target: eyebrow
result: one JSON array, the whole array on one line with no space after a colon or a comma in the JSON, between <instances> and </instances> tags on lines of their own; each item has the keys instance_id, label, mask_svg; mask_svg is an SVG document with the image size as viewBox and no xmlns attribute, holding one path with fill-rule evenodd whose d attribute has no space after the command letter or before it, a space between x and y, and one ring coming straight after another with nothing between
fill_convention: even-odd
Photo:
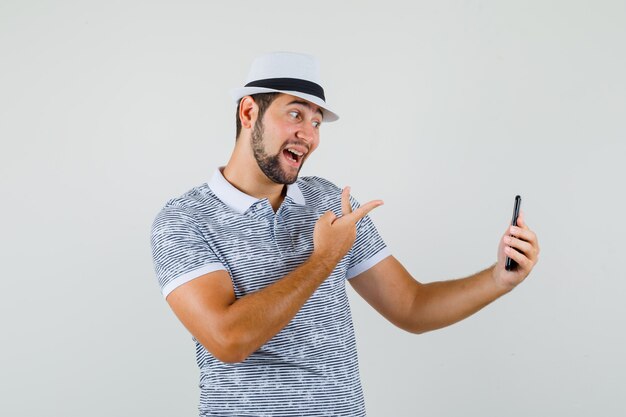
<instances>
[{"instance_id":1,"label":"eyebrow","mask_svg":"<svg viewBox=\"0 0 626 417\"><path fill-rule=\"evenodd\" d=\"M294 104L299 104L309 108L312 112L313 110L313 105L310 103L306 101L302 100L294 100L287 104L288 106ZM322 117L323 119L323 113L319 107L317 107L315 111L315 112L319 113Z\"/></svg>"}]
</instances>

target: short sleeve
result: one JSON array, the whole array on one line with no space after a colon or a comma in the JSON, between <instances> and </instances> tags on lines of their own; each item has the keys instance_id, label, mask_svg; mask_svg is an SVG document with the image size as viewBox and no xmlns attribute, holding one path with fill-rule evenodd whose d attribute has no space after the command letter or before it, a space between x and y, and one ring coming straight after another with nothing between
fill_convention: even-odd
<instances>
[{"instance_id":1,"label":"short sleeve","mask_svg":"<svg viewBox=\"0 0 626 417\"><path fill-rule=\"evenodd\" d=\"M345 278L350 279L367 270L385 258L390 255L390 253L385 243L379 234L369 215L367 215L357 223L357 236L354 244L351 250L352 252ZM361 206L355 199L351 197L351 203L353 210Z\"/></svg>"},{"instance_id":2,"label":"short sleeve","mask_svg":"<svg viewBox=\"0 0 626 417\"><path fill-rule=\"evenodd\" d=\"M205 274L218 270L226 269L217 257L202 234L192 213L185 209L180 207L168 205L158 214L152 225L151 240L154 266L159 286L164 297L181 285Z\"/></svg>"}]
</instances>

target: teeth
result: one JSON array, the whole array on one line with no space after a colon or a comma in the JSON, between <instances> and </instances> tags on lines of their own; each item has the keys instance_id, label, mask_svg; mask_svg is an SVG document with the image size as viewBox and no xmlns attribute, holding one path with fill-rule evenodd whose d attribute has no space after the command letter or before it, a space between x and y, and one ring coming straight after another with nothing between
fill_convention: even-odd
<instances>
[{"instance_id":1,"label":"teeth","mask_svg":"<svg viewBox=\"0 0 626 417\"><path fill-rule=\"evenodd\" d=\"M301 152L299 152L293 149L288 148L287 150L292 153L298 156L302 156L304 154Z\"/></svg>"}]
</instances>

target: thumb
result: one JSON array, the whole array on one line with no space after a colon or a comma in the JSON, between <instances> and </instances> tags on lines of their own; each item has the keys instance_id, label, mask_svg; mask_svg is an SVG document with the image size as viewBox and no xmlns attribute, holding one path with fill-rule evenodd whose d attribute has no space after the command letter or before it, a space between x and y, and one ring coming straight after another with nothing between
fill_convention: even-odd
<instances>
[{"instance_id":1,"label":"thumb","mask_svg":"<svg viewBox=\"0 0 626 417\"><path fill-rule=\"evenodd\" d=\"M517 226L524 229L527 229L528 227L525 222L525 219L524 212L520 210L520 212L517 221Z\"/></svg>"}]
</instances>

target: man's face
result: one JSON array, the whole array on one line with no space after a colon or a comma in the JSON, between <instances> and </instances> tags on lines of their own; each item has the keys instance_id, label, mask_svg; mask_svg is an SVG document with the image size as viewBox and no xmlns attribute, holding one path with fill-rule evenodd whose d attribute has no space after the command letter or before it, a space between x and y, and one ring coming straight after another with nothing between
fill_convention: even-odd
<instances>
[{"instance_id":1,"label":"man's face","mask_svg":"<svg viewBox=\"0 0 626 417\"><path fill-rule=\"evenodd\" d=\"M316 149L319 143L319 128L322 121L322 113L320 108L310 102L290 95L280 94L270 105L261 119L257 119L251 137L251 144L254 156L260 168L269 179L278 184L291 184L295 182L305 159Z\"/></svg>"}]
</instances>

